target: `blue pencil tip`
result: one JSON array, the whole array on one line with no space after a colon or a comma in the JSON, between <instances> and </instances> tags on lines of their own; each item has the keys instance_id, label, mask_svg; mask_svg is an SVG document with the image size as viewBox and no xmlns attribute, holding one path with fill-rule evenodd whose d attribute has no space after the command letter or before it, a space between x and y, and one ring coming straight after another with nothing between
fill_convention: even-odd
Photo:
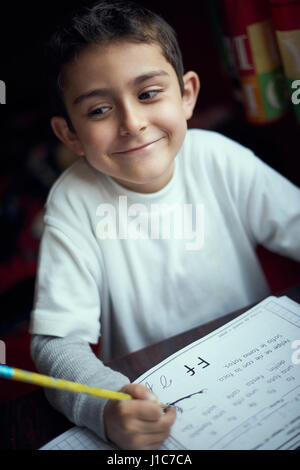
<instances>
[{"instance_id":1,"label":"blue pencil tip","mask_svg":"<svg viewBox=\"0 0 300 470\"><path fill-rule=\"evenodd\" d=\"M13 374L13 371L11 367L4 365L0 365L0 377L9 378L11 378Z\"/></svg>"}]
</instances>

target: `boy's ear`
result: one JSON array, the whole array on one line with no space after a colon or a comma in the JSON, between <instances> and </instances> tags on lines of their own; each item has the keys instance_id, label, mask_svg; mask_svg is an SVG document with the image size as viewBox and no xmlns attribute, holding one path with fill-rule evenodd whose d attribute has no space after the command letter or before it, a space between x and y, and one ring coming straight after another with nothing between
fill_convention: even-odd
<instances>
[{"instance_id":1,"label":"boy's ear","mask_svg":"<svg viewBox=\"0 0 300 470\"><path fill-rule=\"evenodd\" d=\"M186 120L190 119L192 116L194 108L196 104L200 88L200 81L197 73L193 71L188 71L183 77L184 87L184 91L182 99L183 99L183 104L185 115Z\"/></svg>"},{"instance_id":2,"label":"boy's ear","mask_svg":"<svg viewBox=\"0 0 300 470\"><path fill-rule=\"evenodd\" d=\"M69 148L73 151L80 156L85 155L83 150L80 142L75 131L72 131L68 125L66 119L60 116L55 116L51 118L51 126L53 131L58 138L60 140Z\"/></svg>"}]
</instances>

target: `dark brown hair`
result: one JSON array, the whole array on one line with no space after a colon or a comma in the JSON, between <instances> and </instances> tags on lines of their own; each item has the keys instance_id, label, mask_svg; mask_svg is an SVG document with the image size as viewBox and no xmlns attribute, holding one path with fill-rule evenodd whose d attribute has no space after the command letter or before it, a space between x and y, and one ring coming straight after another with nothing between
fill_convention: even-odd
<instances>
[{"instance_id":1,"label":"dark brown hair","mask_svg":"<svg viewBox=\"0 0 300 470\"><path fill-rule=\"evenodd\" d=\"M183 77L184 71L181 53L174 30L162 17L142 6L130 1L111 0L107 1L103 0L75 10L65 22L56 29L47 46L49 70L48 76L52 92L51 96L55 101L57 113L66 117L70 126L63 98L63 69L64 65L71 62L81 50L91 44L107 44L114 41L127 40L145 43L155 43L159 45L165 58L173 67L177 75L181 91L183 94Z\"/></svg>"}]
</instances>

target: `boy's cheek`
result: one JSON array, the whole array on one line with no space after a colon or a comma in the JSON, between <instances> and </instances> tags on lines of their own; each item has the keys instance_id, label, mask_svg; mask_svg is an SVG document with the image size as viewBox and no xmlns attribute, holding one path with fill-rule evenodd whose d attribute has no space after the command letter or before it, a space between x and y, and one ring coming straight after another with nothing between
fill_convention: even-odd
<instances>
[{"instance_id":1,"label":"boy's cheek","mask_svg":"<svg viewBox=\"0 0 300 470\"><path fill-rule=\"evenodd\" d=\"M178 114L178 110L175 108L169 108L165 110L160 110L157 118L156 125L159 128L164 131L169 135L177 134L182 132L185 128L185 124L186 120L185 120L184 116Z\"/></svg>"},{"instance_id":2,"label":"boy's cheek","mask_svg":"<svg viewBox=\"0 0 300 470\"><path fill-rule=\"evenodd\" d=\"M85 152L85 153L89 153L93 154L96 152L97 154L101 153L105 153L109 148L109 142L108 135L107 131L103 130L96 126L91 127L82 129L81 129L78 135L78 139L81 145Z\"/></svg>"}]
</instances>

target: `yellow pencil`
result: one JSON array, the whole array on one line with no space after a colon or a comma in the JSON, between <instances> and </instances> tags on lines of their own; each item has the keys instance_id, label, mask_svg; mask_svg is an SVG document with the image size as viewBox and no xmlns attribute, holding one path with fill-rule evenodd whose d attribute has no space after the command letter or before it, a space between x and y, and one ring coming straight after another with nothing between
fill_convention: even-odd
<instances>
[{"instance_id":1,"label":"yellow pencil","mask_svg":"<svg viewBox=\"0 0 300 470\"><path fill-rule=\"evenodd\" d=\"M130 395L125 393L107 390L61 379L51 377L37 373L14 368L4 365L0 365L0 377L23 382L28 382L40 386L60 389L77 393L84 393L103 398L106 398L112 400L130 400L134 398ZM167 408L168 406L161 403L157 402L162 408Z\"/></svg>"}]
</instances>

